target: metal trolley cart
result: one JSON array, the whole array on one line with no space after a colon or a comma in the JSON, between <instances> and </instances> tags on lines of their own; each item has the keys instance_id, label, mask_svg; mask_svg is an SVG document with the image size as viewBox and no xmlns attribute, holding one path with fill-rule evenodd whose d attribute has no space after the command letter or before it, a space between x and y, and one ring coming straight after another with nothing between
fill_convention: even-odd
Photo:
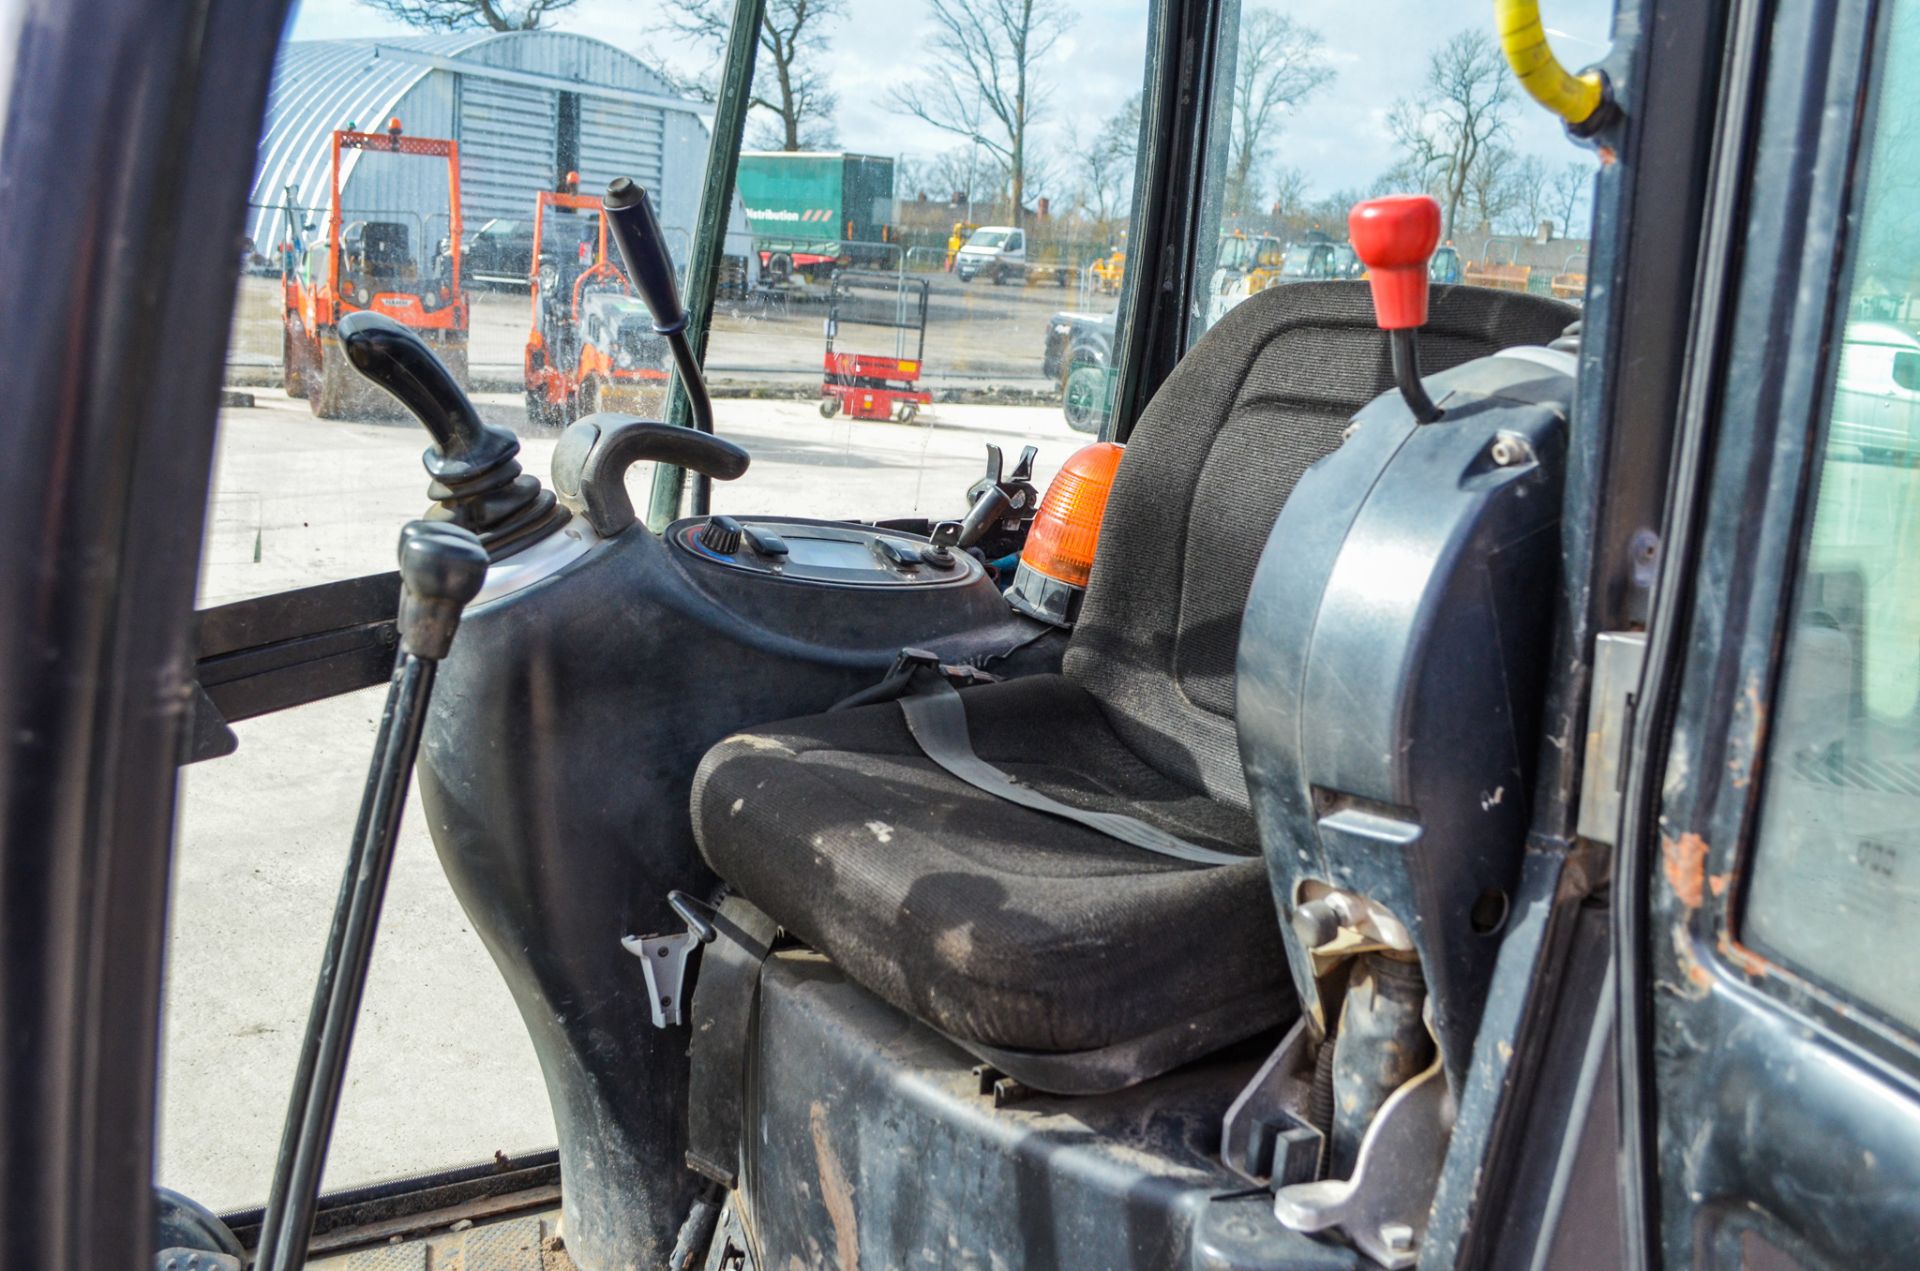
<instances>
[{"instance_id":1,"label":"metal trolley cart","mask_svg":"<svg viewBox=\"0 0 1920 1271\"><path fill-rule=\"evenodd\" d=\"M830 420L844 409L852 418L908 422L916 416L920 406L931 402L930 393L916 387L922 371L929 295L928 281L872 272L842 271L832 278L825 328L824 378L819 412ZM843 324L891 331L893 347L891 355L835 349Z\"/></svg>"}]
</instances>

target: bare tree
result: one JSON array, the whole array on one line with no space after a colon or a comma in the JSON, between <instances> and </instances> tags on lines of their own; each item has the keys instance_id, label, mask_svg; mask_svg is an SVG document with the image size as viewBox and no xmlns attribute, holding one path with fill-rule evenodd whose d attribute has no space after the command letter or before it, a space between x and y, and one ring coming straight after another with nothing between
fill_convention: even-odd
<instances>
[{"instance_id":1,"label":"bare tree","mask_svg":"<svg viewBox=\"0 0 1920 1271\"><path fill-rule=\"evenodd\" d=\"M985 173L985 166L975 146L961 146L924 158L903 157L896 163L896 188L916 192L924 192L942 201L970 202Z\"/></svg>"},{"instance_id":2,"label":"bare tree","mask_svg":"<svg viewBox=\"0 0 1920 1271\"><path fill-rule=\"evenodd\" d=\"M929 69L921 81L891 90L890 100L895 107L932 126L975 143L1000 162L1010 197L1012 221L1019 224L1031 163L1030 128L1045 104L1046 85L1035 81L1033 70L1072 25L1075 17L1060 0L931 0L930 11L936 29L928 44Z\"/></svg>"},{"instance_id":3,"label":"bare tree","mask_svg":"<svg viewBox=\"0 0 1920 1271\"><path fill-rule=\"evenodd\" d=\"M1107 120L1091 140L1082 141L1075 127L1069 124L1067 142L1073 161L1076 205L1083 214L1102 223L1128 214L1136 164L1142 100L1140 94L1133 95L1117 114Z\"/></svg>"},{"instance_id":4,"label":"bare tree","mask_svg":"<svg viewBox=\"0 0 1920 1271\"><path fill-rule=\"evenodd\" d=\"M1229 213L1242 214L1257 210L1260 201L1253 187L1258 168L1269 155L1284 118L1335 77L1320 32L1295 22L1290 16L1263 9L1245 11L1234 65L1231 134L1225 196Z\"/></svg>"},{"instance_id":5,"label":"bare tree","mask_svg":"<svg viewBox=\"0 0 1920 1271\"><path fill-rule=\"evenodd\" d=\"M1471 29L1461 32L1430 56L1425 85L1417 96L1398 100L1389 115L1389 128L1402 154L1397 172L1437 195L1443 207L1443 232L1454 234L1456 219L1476 181L1489 181L1490 162L1482 156L1505 140L1514 99L1511 80L1503 55L1483 31Z\"/></svg>"},{"instance_id":6,"label":"bare tree","mask_svg":"<svg viewBox=\"0 0 1920 1271\"><path fill-rule=\"evenodd\" d=\"M828 52L830 36L826 28L844 13L844 0L767 0L760 32L750 107L762 112L753 139L761 148L795 151L830 147L834 141L834 116L838 100L826 87L820 69ZM666 26L698 43L717 58L726 49L733 9L730 0L665 0ZM710 83L702 91L712 96Z\"/></svg>"},{"instance_id":7,"label":"bare tree","mask_svg":"<svg viewBox=\"0 0 1920 1271\"><path fill-rule=\"evenodd\" d=\"M896 197L910 201L924 195L942 202L955 191L939 183L934 160L903 154L896 157L894 166Z\"/></svg>"},{"instance_id":8,"label":"bare tree","mask_svg":"<svg viewBox=\"0 0 1920 1271\"><path fill-rule=\"evenodd\" d=\"M1303 207L1301 224L1293 230L1296 237L1310 231L1325 233L1341 239L1347 237L1348 215L1354 204L1372 196L1372 191L1355 188L1339 189Z\"/></svg>"},{"instance_id":9,"label":"bare tree","mask_svg":"<svg viewBox=\"0 0 1920 1271\"><path fill-rule=\"evenodd\" d=\"M1512 233L1530 235L1537 234L1542 221L1555 221L1556 231L1564 235L1566 222L1556 220L1550 174L1544 161L1535 154L1513 158L1509 152L1504 163L1503 189L1497 201L1500 207L1486 215L1489 222Z\"/></svg>"},{"instance_id":10,"label":"bare tree","mask_svg":"<svg viewBox=\"0 0 1920 1271\"><path fill-rule=\"evenodd\" d=\"M1590 164L1577 160L1569 160L1552 176L1549 194L1549 206L1558 218L1563 234L1572 236L1576 219L1590 203L1594 169Z\"/></svg>"},{"instance_id":11,"label":"bare tree","mask_svg":"<svg viewBox=\"0 0 1920 1271\"><path fill-rule=\"evenodd\" d=\"M423 31L530 31L544 24L551 15L578 4L580 0L526 0L517 6L502 0L359 0L368 8Z\"/></svg>"},{"instance_id":12,"label":"bare tree","mask_svg":"<svg viewBox=\"0 0 1920 1271\"><path fill-rule=\"evenodd\" d=\"M1459 224L1450 224L1450 233L1473 230L1491 234L1501 227L1514 203L1514 185L1509 176L1514 160L1513 151L1503 146L1488 146L1479 151L1467 172L1460 208Z\"/></svg>"},{"instance_id":13,"label":"bare tree","mask_svg":"<svg viewBox=\"0 0 1920 1271\"><path fill-rule=\"evenodd\" d=\"M1269 213L1272 227L1277 233L1291 234L1307 227L1310 216L1307 175L1300 167L1285 164L1274 173Z\"/></svg>"}]
</instances>

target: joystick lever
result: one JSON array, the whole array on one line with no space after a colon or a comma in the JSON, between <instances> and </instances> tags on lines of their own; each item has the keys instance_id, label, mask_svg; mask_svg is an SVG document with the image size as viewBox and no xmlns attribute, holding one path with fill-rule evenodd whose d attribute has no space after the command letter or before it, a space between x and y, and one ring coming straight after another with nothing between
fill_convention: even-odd
<instances>
[{"instance_id":1,"label":"joystick lever","mask_svg":"<svg viewBox=\"0 0 1920 1271\"><path fill-rule=\"evenodd\" d=\"M942 527L951 524L967 527L957 531L959 547L971 547L984 541L983 551L989 560L1020 552L1039 503L1039 494L1031 481L1038 448L1031 445L1024 447L1010 474L1004 474L1005 458L999 446L988 443L986 473L967 490L969 510L962 522L942 522L932 533L936 544L942 543Z\"/></svg>"},{"instance_id":2,"label":"joystick lever","mask_svg":"<svg viewBox=\"0 0 1920 1271\"><path fill-rule=\"evenodd\" d=\"M1428 195L1396 195L1361 201L1349 213L1350 240L1357 255L1366 264L1378 325L1389 333L1395 382L1415 419L1423 424L1439 419L1442 413L1427 393L1419 377L1417 335L1428 316L1428 264L1440 236L1440 206Z\"/></svg>"},{"instance_id":3,"label":"joystick lever","mask_svg":"<svg viewBox=\"0 0 1920 1271\"><path fill-rule=\"evenodd\" d=\"M611 182L603 201L607 225L634 288L652 316L654 332L666 338L698 432L714 434L712 402L698 362L686 333L688 318L678 296L673 263L645 189L629 177L620 177ZM710 511L710 482L706 473L695 472L692 500L692 515L703 516Z\"/></svg>"},{"instance_id":4,"label":"joystick lever","mask_svg":"<svg viewBox=\"0 0 1920 1271\"><path fill-rule=\"evenodd\" d=\"M473 532L495 561L530 546L564 524L570 515L535 478L524 474L516 458L521 444L511 431L485 423L453 375L415 332L381 313L360 311L343 316L338 325L340 343L349 361L361 375L390 392L421 422L435 441L422 458L432 482L428 492L442 506L431 515Z\"/></svg>"},{"instance_id":5,"label":"joystick lever","mask_svg":"<svg viewBox=\"0 0 1920 1271\"><path fill-rule=\"evenodd\" d=\"M988 485L971 507L963 520L939 522L934 528L931 537L936 548L969 548L976 544L986 533L1012 507L1011 500L998 485Z\"/></svg>"},{"instance_id":6,"label":"joystick lever","mask_svg":"<svg viewBox=\"0 0 1920 1271\"><path fill-rule=\"evenodd\" d=\"M398 616L400 645L308 1019L259 1240L256 1271L295 1271L304 1266L321 1182L403 812L439 662L447 655L465 607L480 592L490 558L473 532L444 522L415 520L402 530L398 559L403 587Z\"/></svg>"}]
</instances>

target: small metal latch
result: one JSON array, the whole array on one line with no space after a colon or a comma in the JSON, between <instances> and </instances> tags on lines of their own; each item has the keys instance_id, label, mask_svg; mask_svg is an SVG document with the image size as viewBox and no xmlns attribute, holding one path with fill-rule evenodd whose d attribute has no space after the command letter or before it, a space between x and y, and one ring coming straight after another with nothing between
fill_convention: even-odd
<instances>
[{"instance_id":1,"label":"small metal latch","mask_svg":"<svg viewBox=\"0 0 1920 1271\"><path fill-rule=\"evenodd\" d=\"M170 1247L157 1252L154 1265L157 1271L242 1271L241 1259L226 1254L182 1247Z\"/></svg>"},{"instance_id":2,"label":"small metal latch","mask_svg":"<svg viewBox=\"0 0 1920 1271\"><path fill-rule=\"evenodd\" d=\"M1630 743L1638 703L1637 696L1645 654L1646 636L1641 632L1605 632L1596 638L1576 831L1581 837L1611 846L1617 837Z\"/></svg>"},{"instance_id":3,"label":"small metal latch","mask_svg":"<svg viewBox=\"0 0 1920 1271\"><path fill-rule=\"evenodd\" d=\"M1416 1266L1435 1189L1455 1119L1455 1107L1438 1057L1431 1066L1390 1094L1365 1132L1350 1178L1302 1182L1277 1188L1273 1212L1282 1226L1305 1234L1339 1229L1356 1248L1389 1271L1399 1271Z\"/></svg>"},{"instance_id":4,"label":"small metal latch","mask_svg":"<svg viewBox=\"0 0 1920 1271\"><path fill-rule=\"evenodd\" d=\"M668 892L668 903L688 927L685 931L668 935L624 936L621 941L623 947L640 959L650 997L649 1004L655 1028L684 1024L685 982L688 959L696 946L712 942L717 933L713 924L699 912L702 908L714 913L707 903L678 890Z\"/></svg>"}]
</instances>

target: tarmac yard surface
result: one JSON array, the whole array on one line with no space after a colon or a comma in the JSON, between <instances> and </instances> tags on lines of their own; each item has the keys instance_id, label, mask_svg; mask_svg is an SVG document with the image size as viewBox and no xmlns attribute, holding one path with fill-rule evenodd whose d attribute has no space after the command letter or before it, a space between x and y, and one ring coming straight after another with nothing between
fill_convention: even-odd
<instances>
[{"instance_id":1,"label":"tarmac yard surface","mask_svg":"<svg viewBox=\"0 0 1920 1271\"><path fill-rule=\"evenodd\" d=\"M376 688L236 724L238 752L182 770L169 963L159 1180L221 1210L263 1202L321 950L386 690ZM327 1172L330 1190L550 1146L555 1138L541 1077L514 1004L446 883L414 805L403 829ZM407 420L323 422L276 390L252 389L256 406L223 411L201 586L202 606L392 569L399 527L427 507L423 430ZM1068 430L1057 407L936 405L910 425L822 419L811 402L725 399L716 404L719 429L753 453L753 467L739 482L715 485L715 510L822 517L957 516L993 442L1012 460L1025 443L1040 447L1036 478L1043 485L1085 438ZM489 421L525 431L519 393L478 394ZM557 434L524 435L521 463L544 481ZM645 508L651 473L637 468L628 479L637 507Z\"/></svg>"}]
</instances>

